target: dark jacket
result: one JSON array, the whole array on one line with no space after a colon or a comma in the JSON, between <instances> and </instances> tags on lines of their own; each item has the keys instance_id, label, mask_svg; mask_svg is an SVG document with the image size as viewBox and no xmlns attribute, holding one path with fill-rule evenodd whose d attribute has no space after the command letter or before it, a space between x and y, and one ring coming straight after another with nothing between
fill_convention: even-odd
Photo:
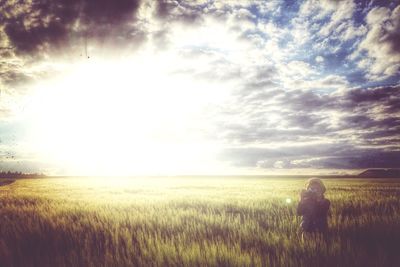
<instances>
[{"instance_id":1,"label":"dark jacket","mask_svg":"<svg viewBox=\"0 0 400 267\"><path fill-rule=\"evenodd\" d=\"M328 213L330 205L330 201L324 198L304 197L299 203L297 209L297 214L303 217L302 218L301 227L303 231L308 232L320 231L323 232L326 230L328 225L327 222Z\"/></svg>"}]
</instances>

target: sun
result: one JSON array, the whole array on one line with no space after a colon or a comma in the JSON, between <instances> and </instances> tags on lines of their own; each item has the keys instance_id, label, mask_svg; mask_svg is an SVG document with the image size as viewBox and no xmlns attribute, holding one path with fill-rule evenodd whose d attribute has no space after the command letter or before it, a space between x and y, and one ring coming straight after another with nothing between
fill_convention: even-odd
<instances>
[{"instance_id":1,"label":"sun","mask_svg":"<svg viewBox=\"0 0 400 267\"><path fill-rule=\"evenodd\" d=\"M196 172L212 168L210 161L217 148L203 138L202 133L207 130L208 124L206 111L218 98L212 86L196 81L189 77L178 76L170 72L164 60L147 57L113 61L107 60L89 60L72 65L63 75L40 84L35 89L28 108L29 132L30 143L35 145L31 149L47 162L51 162L62 167L64 173L99 175L161 174L174 174Z\"/></svg>"}]
</instances>

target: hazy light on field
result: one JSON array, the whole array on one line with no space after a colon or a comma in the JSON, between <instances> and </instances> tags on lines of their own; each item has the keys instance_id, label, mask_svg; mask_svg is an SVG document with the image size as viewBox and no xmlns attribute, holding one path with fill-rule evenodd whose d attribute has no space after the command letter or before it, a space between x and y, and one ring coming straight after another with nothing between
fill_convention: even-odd
<instances>
[{"instance_id":1,"label":"hazy light on field","mask_svg":"<svg viewBox=\"0 0 400 267\"><path fill-rule=\"evenodd\" d=\"M189 199L195 199L210 200L218 202L222 199L230 199L234 202L241 200L242 204L257 199L273 199L284 205L289 205L294 202L287 203L287 199L294 199L296 191L303 182L302 180L288 180L276 179L254 178L245 177L187 176L153 177L149 176L125 177L108 177L94 176L92 177L77 177L49 178L17 181L16 185L23 189L27 183L35 188L34 194L39 197L45 197L50 196L62 200L68 201L75 200L84 201L95 205L100 204L108 204L116 206L124 206L138 202L142 203L147 201L154 202L171 200L172 199L186 201ZM288 186L292 189L292 193L287 195L285 190ZM249 191L256 192L249 199ZM27 195L33 192L26 191Z\"/></svg>"}]
</instances>

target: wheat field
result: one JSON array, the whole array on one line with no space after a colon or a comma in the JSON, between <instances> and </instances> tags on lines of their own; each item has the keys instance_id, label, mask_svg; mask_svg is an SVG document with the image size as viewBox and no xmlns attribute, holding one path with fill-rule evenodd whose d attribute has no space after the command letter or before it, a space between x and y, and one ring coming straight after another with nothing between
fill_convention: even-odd
<instances>
[{"instance_id":1,"label":"wheat field","mask_svg":"<svg viewBox=\"0 0 400 267\"><path fill-rule=\"evenodd\" d=\"M305 179L274 179L258 177L184 177L99 178L66 177L56 178L24 179L9 183L5 180L0 187L0 266L314 266L400 266L400 180L374 179L324 179L327 189L326 197L331 200L331 215L329 219L329 233L324 237L309 237L303 240L297 231L301 219L295 215L299 192L304 186Z\"/></svg>"}]
</instances>

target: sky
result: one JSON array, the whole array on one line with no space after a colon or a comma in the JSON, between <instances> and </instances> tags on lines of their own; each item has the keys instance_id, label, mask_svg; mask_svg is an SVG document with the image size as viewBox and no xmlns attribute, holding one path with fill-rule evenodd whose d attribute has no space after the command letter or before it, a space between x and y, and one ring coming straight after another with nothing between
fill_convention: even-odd
<instances>
[{"instance_id":1,"label":"sky","mask_svg":"<svg viewBox=\"0 0 400 267\"><path fill-rule=\"evenodd\" d=\"M38 172L53 175L108 175L247 174L335 174L356 173L369 168L400 168L400 1L312 0L230 1L64 0L10 1L0 1L0 171Z\"/></svg>"}]
</instances>

